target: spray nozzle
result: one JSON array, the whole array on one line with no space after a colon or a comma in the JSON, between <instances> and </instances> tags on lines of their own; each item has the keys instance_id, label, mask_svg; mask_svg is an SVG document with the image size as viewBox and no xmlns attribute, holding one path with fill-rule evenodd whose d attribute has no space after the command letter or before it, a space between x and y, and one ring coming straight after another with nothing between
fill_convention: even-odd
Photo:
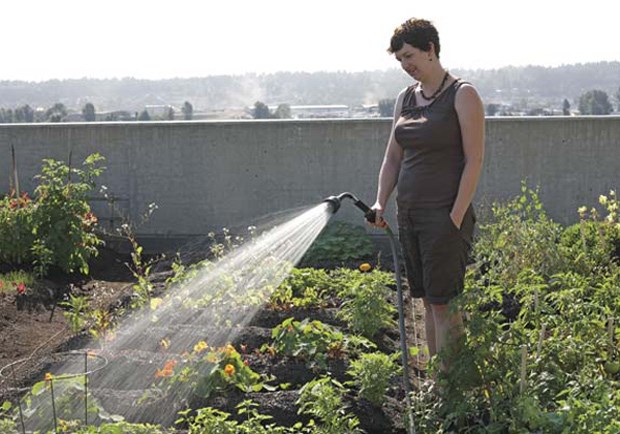
<instances>
[{"instance_id":1,"label":"spray nozzle","mask_svg":"<svg viewBox=\"0 0 620 434\"><path fill-rule=\"evenodd\" d=\"M332 213L336 213L339 209L343 199L348 198L352 200L355 206L361 210L364 214L366 220L372 223L376 222L375 221L376 215L376 211L372 209L354 195L348 192L344 192L337 196L330 196L325 199L324 198L324 202L328 202L331 207Z\"/></svg>"}]
</instances>

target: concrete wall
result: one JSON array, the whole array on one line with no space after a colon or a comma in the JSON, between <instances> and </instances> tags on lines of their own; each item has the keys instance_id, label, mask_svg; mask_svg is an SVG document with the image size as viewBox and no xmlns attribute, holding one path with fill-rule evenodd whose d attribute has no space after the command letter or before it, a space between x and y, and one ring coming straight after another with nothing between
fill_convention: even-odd
<instances>
[{"instance_id":1,"label":"concrete wall","mask_svg":"<svg viewBox=\"0 0 620 434\"><path fill-rule=\"evenodd\" d=\"M153 201L159 206L149 222L138 230L141 235L169 241L268 220L270 215L301 206L312 206L327 196L345 191L353 192L370 205L374 201L377 175L391 123L385 119L339 120L149 122L72 124L30 124L0 125L0 193L8 192L11 167L11 144L15 147L22 190L32 191L35 185L33 179L43 158L66 159L71 151L74 164L81 163L88 154L98 152L105 156L107 169L100 180L118 200L117 205L136 222ZM595 205L598 196L620 185L620 117L505 118L487 119L487 149L484 169L477 196L478 205L511 197L519 192L521 180L527 178L530 185L540 185L542 199L551 217L563 223L576 222L578 205ZM105 225L111 215L107 204L94 197L93 206ZM343 206L338 217L361 224L361 215L351 207ZM395 222L393 202L386 218Z\"/></svg>"}]
</instances>

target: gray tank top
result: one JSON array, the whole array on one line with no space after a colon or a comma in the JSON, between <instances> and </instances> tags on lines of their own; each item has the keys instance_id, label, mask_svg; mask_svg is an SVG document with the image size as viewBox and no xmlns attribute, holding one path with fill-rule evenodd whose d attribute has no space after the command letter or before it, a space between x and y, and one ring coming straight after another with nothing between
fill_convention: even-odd
<instances>
[{"instance_id":1,"label":"gray tank top","mask_svg":"<svg viewBox=\"0 0 620 434\"><path fill-rule=\"evenodd\" d=\"M404 154L400 169L397 187L397 204L400 209L431 208L451 207L456 198L464 165L464 157L460 125L454 103L457 90L465 82L457 79L427 106L417 106L415 92L417 84L410 86L405 92L400 118L395 126L395 137Z\"/></svg>"}]
</instances>

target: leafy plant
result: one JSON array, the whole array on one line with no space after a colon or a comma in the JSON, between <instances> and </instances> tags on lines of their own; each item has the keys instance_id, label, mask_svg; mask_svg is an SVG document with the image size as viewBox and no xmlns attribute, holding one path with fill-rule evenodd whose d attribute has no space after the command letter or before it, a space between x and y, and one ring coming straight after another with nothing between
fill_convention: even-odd
<instances>
[{"instance_id":1,"label":"leafy plant","mask_svg":"<svg viewBox=\"0 0 620 434\"><path fill-rule=\"evenodd\" d=\"M260 414L257 409L257 404L249 400L245 400L236 406L238 416L243 418L243 421L230 420L230 414L210 407L202 408L195 411L190 409L179 412L180 418L175 422L178 424L187 424L190 434L200 434L204 433L221 434L261 434L310 433L311 431L299 423L290 428L265 423L271 419L271 416Z\"/></svg>"},{"instance_id":2,"label":"leafy plant","mask_svg":"<svg viewBox=\"0 0 620 434\"><path fill-rule=\"evenodd\" d=\"M56 266L66 273L78 271L88 275L88 260L97 254L97 247L101 242L93 231L98 219L90 211L87 199L87 195L95 185L95 180L103 171L98 164L104 159L98 154L92 154L86 158L81 169L69 167L65 163L50 159L43 160L41 173L35 177L39 183L32 200L25 192L18 197L14 190L0 201L0 262L20 264L34 264L36 272L42 276L46 274L50 266Z\"/></svg>"},{"instance_id":3,"label":"leafy plant","mask_svg":"<svg viewBox=\"0 0 620 434\"><path fill-rule=\"evenodd\" d=\"M98 254L96 247L102 243L93 231L98 219L91 213L87 195L95 186L95 179L104 171L98 164L105 159L98 154L91 154L84 160L83 169L71 168L62 162L49 159L44 159L40 175L35 176L39 183L35 191L36 205L33 211L33 233L36 238L32 248L35 266L39 274L44 275L53 264L68 273L78 271L84 274L89 274L88 259Z\"/></svg>"},{"instance_id":4,"label":"leafy plant","mask_svg":"<svg viewBox=\"0 0 620 434\"><path fill-rule=\"evenodd\" d=\"M343 401L343 396L347 391L346 387L336 380L329 377L321 377L305 384L300 390L300 396L297 403L300 407L298 413L305 414L315 417L320 421L316 425L315 433L319 434L350 434L363 432L359 427L359 421L357 417L347 412L347 408Z\"/></svg>"},{"instance_id":5,"label":"leafy plant","mask_svg":"<svg viewBox=\"0 0 620 434\"><path fill-rule=\"evenodd\" d=\"M279 285L270 297L270 304L277 309L282 309L293 307L307 308L308 307L317 308L329 306L330 300L337 295L339 287L339 282L333 279L325 269L301 268L296 268L291 271L289 276Z\"/></svg>"},{"instance_id":6,"label":"leafy plant","mask_svg":"<svg viewBox=\"0 0 620 434\"><path fill-rule=\"evenodd\" d=\"M305 360L311 367L316 366L322 369L326 368L328 359L342 359L350 353L357 353L362 348L371 348L375 345L363 338L359 337L347 336L335 327L323 323L317 320L312 321L307 318L300 322L291 317L285 320L273 329L272 334L273 344L263 346L263 351L273 351L273 353Z\"/></svg>"},{"instance_id":7,"label":"leafy plant","mask_svg":"<svg viewBox=\"0 0 620 434\"><path fill-rule=\"evenodd\" d=\"M375 249L372 241L362 226L352 224L340 221L336 221L327 225L303 257L301 263L304 264L315 264L327 261L339 263L345 262L350 260L365 259L371 257Z\"/></svg>"},{"instance_id":8,"label":"leafy plant","mask_svg":"<svg viewBox=\"0 0 620 434\"><path fill-rule=\"evenodd\" d=\"M395 324L394 315L397 309L387 300L390 290L386 285L386 275L378 271L374 271L370 273L358 273L358 279L353 282L339 293L344 300L337 315L344 320L353 331L369 338L374 337L380 329L390 327Z\"/></svg>"},{"instance_id":9,"label":"leafy plant","mask_svg":"<svg viewBox=\"0 0 620 434\"><path fill-rule=\"evenodd\" d=\"M399 373L400 369L397 363L399 353L389 355L379 352L372 353L361 354L359 358L351 361L347 374L353 379L347 383L356 387L359 389L359 396L376 405L381 405L384 400L385 394L389 385L390 379Z\"/></svg>"}]
</instances>

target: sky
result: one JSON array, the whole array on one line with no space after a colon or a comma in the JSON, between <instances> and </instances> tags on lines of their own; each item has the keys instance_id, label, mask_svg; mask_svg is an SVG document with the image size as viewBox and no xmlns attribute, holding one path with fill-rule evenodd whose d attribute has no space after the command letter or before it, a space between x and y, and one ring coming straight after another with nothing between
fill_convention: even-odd
<instances>
[{"instance_id":1,"label":"sky","mask_svg":"<svg viewBox=\"0 0 620 434\"><path fill-rule=\"evenodd\" d=\"M410 17L430 19L440 31L442 65L449 69L468 69L531 65L554 66L577 63L620 60L620 2L616 0L593 0L577 2L554 0L430 0L422 1L366 0L216 0L109 0L94 2L79 0L14 0L3 3L0 18L3 40L0 56L0 80L42 81L52 79L83 78L131 78L154 79L252 73L383 70L399 66L386 51L393 29Z\"/></svg>"}]
</instances>

